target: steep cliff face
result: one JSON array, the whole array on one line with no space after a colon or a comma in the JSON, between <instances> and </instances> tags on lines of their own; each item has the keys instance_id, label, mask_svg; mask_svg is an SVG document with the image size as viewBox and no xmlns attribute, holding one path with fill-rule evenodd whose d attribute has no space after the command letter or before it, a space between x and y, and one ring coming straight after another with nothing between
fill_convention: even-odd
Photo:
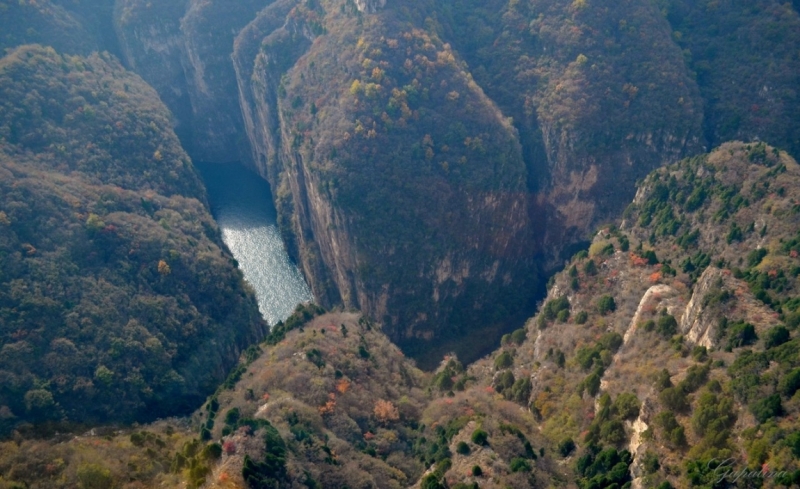
<instances>
[{"instance_id":1,"label":"steep cliff face","mask_svg":"<svg viewBox=\"0 0 800 489\"><path fill-rule=\"evenodd\" d=\"M299 259L319 301L359 308L385 322L388 331L396 340L430 337L457 322L453 313L459 306L472 311L459 318L468 324L470 314L485 315L483 294L490 288L528 290L531 284L521 271L532 269L523 259L529 225L524 184L526 176L515 131L468 76L448 45L418 29L397 30L401 14L388 8L374 16L362 17L357 8L341 12L326 4L313 9L296 5L282 22L280 18L290 4L272 4L237 37L235 57L242 104L259 171L272 182L284 223L291 228Z\"/></svg>"},{"instance_id":2,"label":"steep cliff face","mask_svg":"<svg viewBox=\"0 0 800 489\"><path fill-rule=\"evenodd\" d=\"M191 96L184 68L185 41L180 29L180 21L185 9L185 1L166 1L153 4L134 1L119 1L115 3L114 21L123 60L127 66L138 74L157 90L162 100L172 113L174 130L179 137L185 149L194 157L194 138Z\"/></svg>"},{"instance_id":3,"label":"steep cliff face","mask_svg":"<svg viewBox=\"0 0 800 489\"><path fill-rule=\"evenodd\" d=\"M168 1L155 4L138 0L119 0L115 8L115 22L125 62L157 89L177 118L177 131L192 158L202 161L226 162L246 160L251 156L244 136L242 117L237 98L237 85L231 55L235 36L267 2L254 0L231 3L196 1Z\"/></svg>"},{"instance_id":4,"label":"steep cliff face","mask_svg":"<svg viewBox=\"0 0 800 489\"><path fill-rule=\"evenodd\" d=\"M797 7L785 2L766 0L754 2L733 1L707 6L692 1L670 0L662 4L667 19L671 24L676 42L684 51L688 66L694 73L705 103L704 134L709 143L714 146L729 140L761 140L784 149L796 156L800 150L800 134L793 121L800 108L797 92L800 87L800 60L795 49L800 43L800 18Z\"/></svg>"},{"instance_id":5,"label":"steep cliff face","mask_svg":"<svg viewBox=\"0 0 800 489\"><path fill-rule=\"evenodd\" d=\"M704 10L674 1L658 3L640 0L607 6L557 0L436 3L419 0L412 7L379 0L350 2L247 1L230 5L215 1L149 3L138 0L119 0L115 13L126 60L157 88L178 119L177 130L195 159L249 161L272 185L284 238L322 304L358 307L385 322L395 338L427 338L444 327L456 331L468 323L488 324L528 307L540 266L552 270L566 248L585 237L590 229L616 215L633 196L635 182L654 168L700 151L707 142L726 137L773 139L791 148L799 132L788 119L797 82L792 51L798 15L790 6L765 0L752 9L739 9L733 4ZM756 63L735 57L736 50L698 53L702 45L722 43L719 26L737 28L741 53L772 52ZM753 99L759 107L734 130L726 123ZM777 114L773 121L763 117L764 105ZM489 304L502 303L496 315L486 312Z\"/></svg>"},{"instance_id":6,"label":"steep cliff face","mask_svg":"<svg viewBox=\"0 0 800 489\"><path fill-rule=\"evenodd\" d=\"M798 343L800 255L798 189L800 166L787 154L762 144L727 143L709 154L682 161L652 173L643 182L619 230L612 227L599 231L588 251L577 254L554 279L540 312L523 329L510 335L495 354L470 366L467 375L511 398L525 391L523 398L538 418L541 432L556 444L570 439L579 445L574 467L580 485L598 477L621 477L617 483L632 482L634 487L655 487L667 479L673 488L714 474L708 463L720 453L729 454L734 466L760 466L763 462L786 471L781 483L790 485L798 480L797 459L782 452L794 443L787 435L796 429L798 360L795 351ZM611 457L609 450L631 465L623 471L589 468L595 457ZM763 433L767 426L777 426L771 448L756 449L767 440Z\"/></svg>"},{"instance_id":7,"label":"steep cliff face","mask_svg":"<svg viewBox=\"0 0 800 489\"><path fill-rule=\"evenodd\" d=\"M679 48L671 41L669 25L651 1L637 1L605 6L582 2L543 1L490 3L465 1L440 6L443 30L469 62L476 80L519 128L527 165L533 178L528 183L543 214L543 225L536 232L550 263L558 262L561 248L584 237L587 230L619 213L633 196L636 181L666 162L672 162L702 149L702 104L699 92L685 65Z\"/></svg>"}]
</instances>

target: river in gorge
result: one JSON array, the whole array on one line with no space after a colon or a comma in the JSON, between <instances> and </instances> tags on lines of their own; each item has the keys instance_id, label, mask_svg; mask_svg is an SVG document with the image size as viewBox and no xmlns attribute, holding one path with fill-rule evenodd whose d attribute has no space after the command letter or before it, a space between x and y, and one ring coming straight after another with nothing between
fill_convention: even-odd
<instances>
[{"instance_id":1,"label":"river in gorge","mask_svg":"<svg viewBox=\"0 0 800 489\"><path fill-rule=\"evenodd\" d=\"M271 325L287 318L299 303L314 300L311 292L297 266L290 260L278 229L276 212L272 200L269 184L255 173L238 164L220 164L196 163L197 167L206 185L212 213L222 231L223 239L237 261L248 283L254 288L262 316Z\"/></svg>"}]
</instances>

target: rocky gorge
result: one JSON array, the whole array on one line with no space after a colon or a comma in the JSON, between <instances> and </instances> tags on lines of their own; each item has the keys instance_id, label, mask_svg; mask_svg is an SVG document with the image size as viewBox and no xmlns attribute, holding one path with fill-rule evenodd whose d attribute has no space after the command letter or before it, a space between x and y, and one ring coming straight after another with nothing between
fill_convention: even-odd
<instances>
[{"instance_id":1,"label":"rocky gorge","mask_svg":"<svg viewBox=\"0 0 800 489\"><path fill-rule=\"evenodd\" d=\"M164 1L121 0L114 3L112 26L105 17L85 15L89 6L109 10L96 0L75 4L57 2L36 8L43 19L65 18L58 25L67 40L80 28L116 35L95 35L95 47L111 50L155 88L174 115L174 127L189 155L197 161L241 161L258 171L272 186L284 238L321 305L357 308L385 324L392 337L410 347L498 324L498 318L530 314L544 274L557 268L566 250L599 224L618 214L633 195L635 182L653 169L733 137L769 137L791 149L798 144L797 130L777 130L784 115L795 111L796 60L789 50L773 49L767 56L785 69L757 70L765 62L730 59L748 81L732 100L760 97L773 121L739 111L732 103L717 103L721 75L686 53L699 51L692 42L716 42L689 3L637 1L615 7L553 1L440 5L422 0L402 6L383 1L344 2L248 1L229 5L211 1ZM792 44L799 21L795 12L767 1L746 15L735 16L735 5L725 6L720 18L746 33L749 25L766 25L784 35L779 43ZM754 54L766 44L778 46L777 38L754 34L739 50ZM67 51L84 51L92 47L65 44ZM489 311L488 304L501 304L502 312Z\"/></svg>"}]
</instances>

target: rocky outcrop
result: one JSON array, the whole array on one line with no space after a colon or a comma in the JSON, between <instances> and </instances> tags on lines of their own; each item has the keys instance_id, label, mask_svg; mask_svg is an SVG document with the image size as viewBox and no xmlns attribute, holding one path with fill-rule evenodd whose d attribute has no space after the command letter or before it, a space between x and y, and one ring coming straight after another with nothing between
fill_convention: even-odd
<instances>
[{"instance_id":1,"label":"rocky outcrop","mask_svg":"<svg viewBox=\"0 0 800 489\"><path fill-rule=\"evenodd\" d=\"M679 294L672 286L664 284L659 284L649 288L643 296L632 319L628 328L625 332L623 338L624 344L630 343L629 342L637 331L639 325L642 321L646 310L661 310L666 308L669 313L675 315L675 308L679 308L683 305L676 299Z\"/></svg>"},{"instance_id":2,"label":"rocky outcrop","mask_svg":"<svg viewBox=\"0 0 800 489\"><path fill-rule=\"evenodd\" d=\"M723 287L730 286L730 280L726 280L727 276L721 269L714 267L709 267L705 271L696 285L691 298L680 320L680 330L689 342L711 349L716 347L718 342L717 327L719 316L717 308L708 308L708 298L714 291L718 292L722 291ZM728 290L736 290L736 286Z\"/></svg>"},{"instance_id":3,"label":"rocky outcrop","mask_svg":"<svg viewBox=\"0 0 800 489\"><path fill-rule=\"evenodd\" d=\"M645 440L645 432L650 429L656 414L658 407L655 396L651 394L644 401L641 406L639 416L631 423L631 437L629 442L628 451L633 455L634 460L630 468L630 472L633 480L630 486L634 489L643 489L643 478L646 474L646 470L644 466L643 461L647 446Z\"/></svg>"},{"instance_id":4,"label":"rocky outcrop","mask_svg":"<svg viewBox=\"0 0 800 489\"><path fill-rule=\"evenodd\" d=\"M363 13L373 14L382 9L386 6L386 0L355 0L355 3L358 10Z\"/></svg>"},{"instance_id":5,"label":"rocky outcrop","mask_svg":"<svg viewBox=\"0 0 800 489\"><path fill-rule=\"evenodd\" d=\"M720 332L718 329L720 318L725 317L731 320L740 320L753 324L759 333L779 323L768 306L754 297L747 283L732 276L730 272L711 266L706 269L695 286L692 297L680 319L680 330L688 342L711 349L719 347Z\"/></svg>"}]
</instances>

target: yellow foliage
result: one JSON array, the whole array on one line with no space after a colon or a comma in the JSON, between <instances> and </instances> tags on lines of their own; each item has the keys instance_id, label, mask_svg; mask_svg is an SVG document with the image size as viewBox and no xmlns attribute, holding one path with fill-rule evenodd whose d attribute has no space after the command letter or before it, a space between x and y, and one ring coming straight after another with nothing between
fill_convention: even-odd
<instances>
[{"instance_id":1,"label":"yellow foliage","mask_svg":"<svg viewBox=\"0 0 800 489\"><path fill-rule=\"evenodd\" d=\"M0 224L7 226L8 226L12 223L11 222L6 213L2 211L0 211Z\"/></svg>"},{"instance_id":2,"label":"yellow foliage","mask_svg":"<svg viewBox=\"0 0 800 489\"><path fill-rule=\"evenodd\" d=\"M350 93L355 96L362 92L362 86L360 81L358 80L354 80L350 87Z\"/></svg>"},{"instance_id":3,"label":"yellow foliage","mask_svg":"<svg viewBox=\"0 0 800 489\"><path fill-rule=\"evenodd\" d=\"M170 274L171 273L171 269L166 261L162 260L160 260L158 264L158 273L164 276L166 276Z\"/></svg>"},{"instance_id":4,"label":"yellow foliage","mask_svg":"<svg viewBox=\"0 0 800 489\"><path fill-rule=\"evenodd\" d=\"M380 86L380 85L373 83L367 83L364 88L365 94L368 98L373 98L377 96L379 92Z\"/></svg>"},{"instance_id":5,"label":"yellow foliage","mask_svg":"<svg viewBox=\"0 0 800 489\"><path fill-rule=\"evenodd\" d=\"M596 240L591 244L588 252L590 257L598 256L608 246L609 242L605 240Z\"/></svg>"}]
</instances>

